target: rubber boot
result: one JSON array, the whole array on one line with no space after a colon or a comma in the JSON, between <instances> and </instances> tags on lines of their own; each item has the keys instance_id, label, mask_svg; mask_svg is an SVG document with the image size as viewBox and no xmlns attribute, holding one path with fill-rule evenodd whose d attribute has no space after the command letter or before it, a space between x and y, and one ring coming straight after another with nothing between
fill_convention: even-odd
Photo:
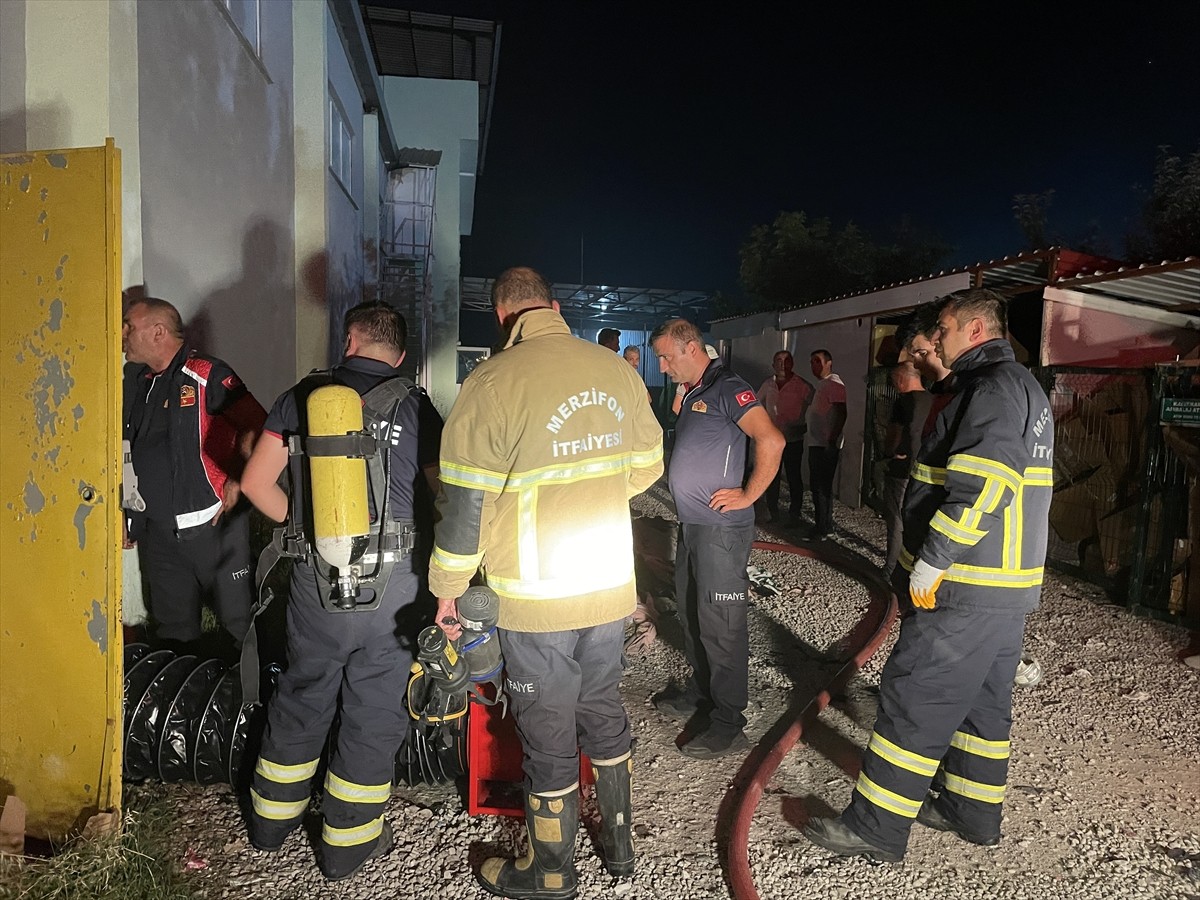
<instances>
[{"instance_id":1,"label":"rubber boot","mask_svg":"<svg viewBox=\"0 0 1200 900\"><path fill-rule=\"evenodd\" d=\"M592 771L595 781L597 802L600 814L599 841L608 873L615 877L633 876L635 864L631 822L632 786L632 754L628 752L622 756L611 760L592 760Z\"/></svg>"},{"instance_id":2,"label":"rubber boot","mask_svg":"<svg viewBox=\"0 0 1200 900\"><path fill-rule=\"evenodd\" d=\"M522 859L490 858L483 863L479 876L482 886L493 895L520 900L572 900L576 897L577 879L573 863L575 842L579 818L579 792L577 782L566 789L545 794L527 793L525 801L526 821L529 839L529 850Z\"/></svg>"}]
</instances>

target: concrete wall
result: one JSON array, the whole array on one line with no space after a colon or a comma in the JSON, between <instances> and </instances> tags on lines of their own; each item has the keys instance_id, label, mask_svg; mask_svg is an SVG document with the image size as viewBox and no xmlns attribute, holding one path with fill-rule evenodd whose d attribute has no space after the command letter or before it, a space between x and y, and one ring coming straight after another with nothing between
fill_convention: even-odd
<instances>
[{"instance_id":1,"label":"concrete wall","mask_svg":"<svg viewBox=\"0 0 1200 900\"><path fill-rule=\"evenodd\" d=\"M365 164L363 98L353 75L350 64L328 6L324 4L325 20L326 73L328 81L325 130L327 162L325 169L326 203L326 301L329 314L329 330L326 365L341 360L343 348L341 325L346 311L363 300L364 246L363 221ZM352 132L352 167L350 185L342 184L328 163L330 132L330 101L336 104Z\"/></svg>"},{"instance_id":2,"label":"concrete wall","mask_svg":"<svg viewBox=\"0 0 1200 900\"><path fill-rule=\"evenodd\" d=\"M142 279L142 253L140 211L139 132L137 74L139 5L133 0L115 0L103 3L80 3L69 0L1 0L0 5L0 153L101 146L111 137L122 154L122 283L139 283Z\"/></svg>"},{"instance_id":3,"label":"concrete wall","mask_svg":"<svg viewBox=\"0 0 1200 900\"><path fill-rule=\"evenodd\" d=\"M294 381L297 325L294 312L292 4L264 3L261 8L262 55L258 58L217 3L162 0L138 5L138 15L144 277L148 292L175 302L189 323L190 336L204 349L229 361L265 406Z\"/></svg>"},{"instance_id":4,"label":"concrete wall","mask_svg":"<svg viewBox=\"0 0 1200 900\"><path fill-rule=\"evenodd\" d=\"M456 394L456 348L458 343L460 294L460 236L463 232L463 181L473 185L474 178L462 179L460 173L475 161L463 159L464 144L478 139L478 84L472 81L459 81L387 77L382 79L384 98L400 146L443 151L438 170L431 271L433 310L429 325L433 340L430 358L422 362L429 373L429 394L440 412L447 414Z\"/></svg>"}]
</instances>

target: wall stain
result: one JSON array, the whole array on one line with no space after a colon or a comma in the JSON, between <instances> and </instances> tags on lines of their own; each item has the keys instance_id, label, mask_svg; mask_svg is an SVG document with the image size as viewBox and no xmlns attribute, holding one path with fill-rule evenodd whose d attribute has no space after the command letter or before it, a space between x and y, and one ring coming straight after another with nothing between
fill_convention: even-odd
<instances>
[{"instance_id":1,"label":"wall stain","mask_svg":"<svg viewBox=\"0 0 1200 900\"><path fill-rule=\"evenodd\" d=\"M102 606L98 600L92 600L91 616L87 624L87 630L90 639L97 644L102 654L107 654L108 626L108 620Z\"/></svg>"},{"instance_id":2,"label":"wall stain","mask_svg":"<svg viewBox=\"0 0 1200 900\"><path fill-rule=\"evenodd\" d=\"M64 267L69 257L66 253L60 259L59 264L55 270L55 276L56 280L62 280L64 276Z\"/></svg>"},{"instance_id":3,"label":"wall stain","mask_svg":"<svg viewBox=\"0 0 1200 900\"><path fill-rule=\"evenodd\" d=\"M31 184L31 178L27 173L20 181L18 186L20 191L26 193L29 191Z\"/></svg>"},{"instance_id":4,"label":"wall stain","mask_svg":"<svg viewBox=\"0 0 1200 900\"><path fill-rule=\"evenodd\" d=\"M46 159L50 166L57 168L64 169L68 167L68 161L65 155L56 153L52 153L47 155Z\"/></svg>"},{"instance_id":5,"label":"wall stain","mask_svg":"<svg viewBox=\"0 0 1200 900\"><path fill-rule=\"evenodd\" d=\"M61 329L64 310L64 305L61 298L57 297L50 303L49 316L47 327L52 331L58 331Z\"/></svg>"},{"instance_id":6,"label":"wall stain","mask_svg":"<svg viewBox=\"0 0 1200 900\"><path fill-rule=\"evenodd\" d=\"M70 374L70 365L57 357L49 357L42 361L42 372L35 383L33 394L35 421L42 437L57 436L57 408L63 403L75 384L75 380Z\"/></svg>"},{"instance_id":7,"label":"wall stain","mask_svg":"<svg viewBox=\"0 0 1200 900\"><path fill-rule=\"evenodd\" d=\"M47 188L42 188L39 193L39 199L44 202L47 199L49 192Z\"/></svg>"}]
</instances>

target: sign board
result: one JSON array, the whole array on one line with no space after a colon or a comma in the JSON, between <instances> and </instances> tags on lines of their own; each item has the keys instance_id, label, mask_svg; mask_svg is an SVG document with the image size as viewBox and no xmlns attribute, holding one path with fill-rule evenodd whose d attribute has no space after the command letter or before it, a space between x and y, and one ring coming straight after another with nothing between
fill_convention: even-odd
<instances>
[{"instance_id":1,"label":"sign board","mask_svg":"<svg viewBox=\"0 0 1200 900\"><path fill-rule=\"evenodd\" d=\"M1200 399L1163 397L1161 403L1160 424L1167 424L1200 427Z\"/></svg>"}]
</instances>

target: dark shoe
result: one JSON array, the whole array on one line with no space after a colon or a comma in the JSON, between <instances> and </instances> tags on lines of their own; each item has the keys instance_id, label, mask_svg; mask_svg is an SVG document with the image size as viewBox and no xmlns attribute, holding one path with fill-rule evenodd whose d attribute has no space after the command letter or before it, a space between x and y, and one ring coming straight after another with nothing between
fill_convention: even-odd
<instances>
[{"instance_id":1,"label":"dark shoe","mask_svg":"<svg viewBox=\"0 0 1200 900\"><path fill-rule=\"evenodd\" d=\"M904 854L882 849L860 837L838 818L815 818L809 820L802 833L812 842L840 856L862 856L873 862L901 862Z\"/></svg>"},{"instance_id":2,"label":"dark shoe","mask_svg":"<svg viewBox=\"0 0 1200 900\"><path fill-rule=\"evenodd\" d=\"M927 827L940 831L953 833L964 841L981 846L992 847L999 844L1001 836L998 832L993 835L986 836L973 833L959 826L941 811L934 800L930 798L925 800L916 818L917 822Z\"/></svg>"},{"instance_id":3,"label":"dark shoe","mask_svg":"<svg viewBox=\"0 0 1200 900\"><path fill-rule=\"evenodd\" d=\"M483 863L478 876L481 885L491 894L516 900L573 900L577 893L577 877L573 864L574 849L579 820L579 792L577 783L566 791L549 795L530 793L526 795L525 812L529 843L527 855L521 859L490 858Z\"/></svg>"},{"instance_id":4,"label":"dark shoe","mask_svg":"<svg viewBox=\"0 0 1200 900\"><path fill-rule=\"evenodd\" d=\"M683 719L689 719L698 712L700 707L699 700L692 694L673 685L655 696L652 702L656 709L673 717Z\"/></svg>"},{"instance_id":5,"label":"dark shoe","mask_svg":"<svg viewBox=\"0 0 1200 900\"><path fill-rule=\"evenodd\" d=\"M394 843L392 828L389 821L385 820L380 834L373 849L360 863L347 873L341 874L324 873L327 881L333 882L345 880L353 877L361 871L367 862L385 855L393 849Z\"/></svg>"},{"instance_id":6,"label":"dark shoe","mask_svg":"<svg viewBox=\"0 0 1200 900\"><path fill-rule=\"evenodd\" d=\"M713 759L749 749L750 744L743 731L739 730L732 735L725 733L719 733L710 728L679 748L681 752L689 757L703 759Z\"/></svg>"},{"instance_id":7,"label":"dark shoe","mask_svg":"<svg viewBox=\"0 0 1200 900\"><path fill-rule=\"evenodd\" d=\"M635 861L631 822L632 762L630 752L614 760L592 761L592 771L595 782L597 804L600 815L599 840L607 872L614 877L626 877L634 875Z\"/></svg>"}]
</instances>

